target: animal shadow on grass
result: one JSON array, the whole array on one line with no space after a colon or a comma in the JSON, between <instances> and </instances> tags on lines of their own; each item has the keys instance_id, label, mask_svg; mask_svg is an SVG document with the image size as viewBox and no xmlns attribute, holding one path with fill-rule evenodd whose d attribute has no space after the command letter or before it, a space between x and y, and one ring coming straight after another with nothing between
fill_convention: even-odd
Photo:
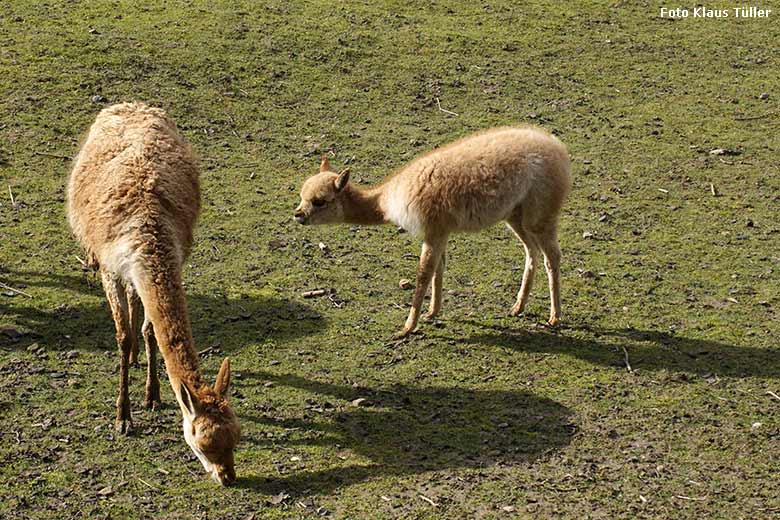
<instances>
[{"instance_id":1,"label":"animal shadow on grass","mask_svg":"<svg viewBox=\"0 0 780 520\"><path fill-rule=\"evenodd\" d=\"M99 350L116 350L114 323L100 283L94 275L77 276L26 271L2 275L4 280L16 278L24 281L28 292L37 287L62 289L64 295L73 292L92 295L101 299L97 304L71 304L67 300L53 308L44 310L35 305L35 301L21 295L11 298L0 298L0 316L8 318L15 326L0 330L0 347L23 349L35 341L51 350L67 350L75 348L91 348ZM325 318L310 306L292 300L262 297L228 298L222 295L193 294L191 289L185 288L196 348L201 350L212 345L224 354L240 350L244 345L270 338L282 340L304 336L320 330L326 326ZM139 350L143 354L144 348L141 343Z\"/></svg>"},{"instance_id":2,"label":"animal shadow on grass","mask_svg":"<svg viewBox=\"0 0 780 520\"><path fill-rule=\"evenodd\" d=\"M488 332L472 335L464 340L468 343L482 345L491 345L524 352L550 353L571 355L592 363L608 366L624 367L627 354L631 368L646 371L657 371L662 370L695 374L706 376L780 378L780 349L732 345L718 341L690 338L655 330L640 330L631 328L605 329L584 325L571 324L556 331L525 330L493 325L487 326L471 320L472 325L486 329ZM575 337L566 331L581 332Z\"/></svg>"},{"instance_id":3,"label":"animal shadow on grass","mask_svg":"<svg viewBox=\"0 0 780 520\"><path fill-rule=\"evenodd\" d=\"M314 414L291 420L279 419L271 415L253 416L242 415L242 419L280 428L295 428L323 433L319 437L296 442L305 445L340 446L369 460L368 464L340 466L314 471L295 471L280 477L263 475L239 478L236 485L272 494L284 491L291 495L324 494L337 488L380 476L405 475L452 468L480 468L496 465L508 466L529 463L570 443L575 428L570 421L571 411L557 402L522 391L476 390L466 388L395 385L385 389L362 388L312 381L291 374L279 375L266 372L243 372L242 386L273 381L276 387L285 386L295 388L311 394L307 402L328 402L331 398L348 403L362 396L370 406L349 405L328 416ZM284 441L285 446L295 445L296 441ZM265 446L265 441L247 440Z\"/></svg>"}]
</instances>

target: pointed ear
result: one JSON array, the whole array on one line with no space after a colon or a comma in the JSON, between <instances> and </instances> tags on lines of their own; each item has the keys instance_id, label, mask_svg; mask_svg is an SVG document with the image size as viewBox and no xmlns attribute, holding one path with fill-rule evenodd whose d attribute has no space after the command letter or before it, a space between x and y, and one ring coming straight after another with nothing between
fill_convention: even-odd
<instances>
[{"instance_id":1,"label":"pointed ear","mask_svg":"<svg viewBox=\"0 0 780 520\"><path fill-rule=\"evenodd\" d=\"M327 154L323 154L321 157L320 172L324 172L330 170L329 160Z\"/></svg>"},{"instance_id":2,"label":"pointed ear","mask_svg":"<svg viewBox=\"0 0 780 520\"><path fill-rule=\"evenodd\" d=\"M184 381L180 381L180 398L186 410L187 410L191 417L195 417L199 415L202 409L201 405L196 395Z\"/></svg>"},{"instance_id":3,"label":"pointed ear","mask_svg":"<svg viewBox=\"0 0 780 520\"><path fill-rule=\"evenodd\" d=\"M225 358L222 363L216 379L215 385L214 387L215 391L220 398L225 399L228 394L230 382L230 362L229 358Z\"/></svg>"},{"instance_id":4,"label":"pointed ear","mask_svg":"<svg viewBox=\"0 0 780 520\"><path fill-rule=\"evenodd\" d=\"M335 188L337 192L342 191L349 181L350 169L346 168L339 173L337 178L334 182Z\"/></svg>"}]
</instances>

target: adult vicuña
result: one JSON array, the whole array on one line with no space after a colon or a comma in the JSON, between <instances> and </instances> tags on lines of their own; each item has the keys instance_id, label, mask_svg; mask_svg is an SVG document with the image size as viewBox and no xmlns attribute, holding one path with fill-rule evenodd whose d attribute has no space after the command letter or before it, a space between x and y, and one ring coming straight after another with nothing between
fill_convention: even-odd
<instances>
[{"instance_id":1,"label":"adult vicu\u00f1a","mask_svg":"<svg viewBox=\"0 0 780 520\"><path fill-rule=\"evenodd\" d=\"M227 400L230 377L229 359L223 361L213 389L206 384L200 374L181 277L181 267L191 248L194 227L200 207L198 171L191 149L179 133L174 122L161 110L138 103L124 103L104 109L96 118L76 159L67 190L68 217L72 230L85 249L89 263L99 268L105 293L113 315L120 355L120 377L115 428L122 433L128 433L132 426L128 393L128 368L131 352L137 348L138 319L142 303L145 316L142 329L147 353L146 407L151 408L160 401L159 386L156 370L156 349L158 345L164 359L170 382L182 411L185 440L214 479L224 485L235 480L234 450L240 435L239 423Z\"/></svg>"},{"instance_id":2,"label":"adult vicu\u00f1a","mask_svg":"<svg viewBox=\"0 0 780 520\"><path fill-rule=\"evenodd\" d=\"M375 187L359 189L349 184L349 169L337 173L331 172L327 156L323 157L319 173L306 180L301 191L301 202L293 215L300 224L325 224L332 223L377 224L391 222L424 239L411 311L398 337L405 337L416 327L423 300L432 278L433 289L427 318L433 318L440 311L442 300L442 280L448 236L454 232L474 232L504 219L524 245L526 258L522 284L510 314L515 315L522 313L527 301L536 267L539 249L544 254L551 300L550 326L557 324L561 317L560 292L560 267L561 253L557 237L557 226L561 207L571 187L570 160L565 146L555 137L540 128L527 126L497 128L471 135L417 158Z\"/></svg>"}]
</instances>

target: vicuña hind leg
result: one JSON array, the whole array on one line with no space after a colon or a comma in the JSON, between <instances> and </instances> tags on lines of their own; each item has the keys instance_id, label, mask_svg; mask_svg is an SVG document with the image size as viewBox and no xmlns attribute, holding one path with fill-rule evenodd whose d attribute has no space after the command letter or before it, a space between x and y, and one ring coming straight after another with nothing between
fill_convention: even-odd
<instances>
[{"instance_id":1,"label":"vicu\u00f1a hind leg","mask_svg":"<svg viewBox=\"0 0 780 520\"><path fill-rule=\"evenodd\" d=\"M138 332L140 315L142 307L140 299L131 284L126 285L126 298L128 305L129 327L130 342L131 346L129 358L129 364L134 367L138 367L139 347Z\"/></svg>"},{"instance_id":2,"label":"vicu\u00f1a hind leg","mask_svg":"<svg viewBox=\"0 0 780 520\"><path fill-rule=\"evenodd\" d=\"M132 422L128 392L129 374L129 360L131 348L131 337L128 302L124 285L119 278L105 271L101 271L102 283L114 320L116 331L116 338L119 349L120 358L119 373L119 393L116 406L116 414L115 427L117 431L123 434L131 433Z\"/></svg>"},{"instance_id":3,"label":"vicu\u00f1a hind leg","mask_svg":"<svg viewBox=\"0 0 780 520\"><path fill-rule=\"evenodd\" d=\"M525 250L525 265L523 274L521 287L517 295L517 299L510 311L511 316L517 316L522 314L527 303L532 286L539 254L539 247L533 234L525 229L523 227L519 217L513 217L507 221L507 225L515 234L521 242Z\"/></svg>"},{"instance_id":4,"label":"vicu\u00f1a hind leg","mask_svg":"<svg viewBox=\"0 0 780 520\"><path fill-rule=\"evenodd\" d=\"M157 370L156 354L158 349L153 327L151 321L146 317L142 328L142 332L144 339L147 357L147 378L145 392L145 407L148 409L155 409L161 405L160 388Z\"/></svg>"},{"instance_id":5,"label":"vicu\u00f1a hind leg","mask_svg":"<svg viewBox=\"0 0 780 520\"><path fill-rule=\"evenodd\" d=\"M395 337L398 339L405 337L414 330L417 325L423 300L435 271L439 261L446 248L447 236L434 239L426 239L423 244L422 251L418 268L415 291L410 312L403 329Z\"/></svg>"},{"instance_id":6,"label":"vicu\u00f1a hind leg","mask_svg":"<svg viewBox=\"0 0 780 520\"><path fill-rule=\"evenodd\" d=\"M548 323L552 326L557 325L561 318L560 281L560 265L562 256L557 237L557 230L553 225L543 232L537 234L539 244L545 258L545 265L548 277L551 305L550 317Z\"/></svg>"},{"instance_id":7,"label":"vicu\u00f1a hind leg","mask_svg":"<svg viewBox=\"0 0 780 520\"><path fill-rule=\"evenodd\" d=\"M442 306L443 280L443 276L446 265L446 251L441 254L432 281L431 297L428 311L424 317L425 320L430 320L436 317L440 311Z\"/></svg>"}]
</instances>

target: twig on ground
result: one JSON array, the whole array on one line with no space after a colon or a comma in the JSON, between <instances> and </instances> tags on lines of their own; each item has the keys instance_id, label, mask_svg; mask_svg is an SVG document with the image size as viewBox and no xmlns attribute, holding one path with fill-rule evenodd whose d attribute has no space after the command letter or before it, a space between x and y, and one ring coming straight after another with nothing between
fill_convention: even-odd
<instances>
[{"instance_id":1,"label":"twig on ground","mask_svg":"<svg viewBox=\"0 0 780 520\"><path fill-rule=\"evenodd\" d=\"M327 295L329 291L325 289L316 289L314 290L306 291L302 293L302 297L307 299L312 298L319 297Z\"/></svg>"},{"instance_id":2,"label":"twig on ground","mask_svg":"<svg viewBox=\"0 0 780 520\"><path fill-rule=\"evenodd\" d=\"M328 296L329 301L337 308L341 308L343 304L335 299L335 295L332 293L331 292Z\"/></svg>"},{"instance_id":3,"label":"twig on ground","mask_svg":"<svg viewBox=\"0 0 780 520\"><path fill-rule=\"evenodd\" d=\"M50 153L44 152L36 151L35 150L34 155L51 157L66 160L70 160L74 158L68 156L57 154Z\"/></svg>"},{"instance_id":4,"label":"twig on ground","mask_svg":"<svg viewBox=\"0 0 780 520\"><path fill-rule=\"evenodd\" d=\"M459 116L459 114L442 108L439 98L435 98L439 110L447 114L455 116Z\"/></svg>"},{"instance_id":5,"label":"twig on ground","mask_svg":"<svg viewBox=\"0 0 780 520\"><path fill-rule=\"evenodd\" d=\"M15 210L17 208L16 203L13 195L12 190L10 185L8 185L8 189L12 206Z\"/></svg>"},{"instance_id":6,"label":"twig on ground","mask_svg":"<svg viewBox=\"0 0 780 520\"><path fill-rule=\"evenodd\" d=\"M88 268L87 262L76 255L74 255L74 256L79 263L85 268Z\"/></svg>"},{"instance_id":7,"label":"twig on ground","mask_svg":"<svg viewBox=\"0 0 780 520\"><path fill-rule=\"evenodd\" d=\"M211 346L199 351L198 352L198 356L203 357L213 352L214 351L214 347L211 347Z\"/></svg>"},{"instance_id":8,"label":"twig on ground","mask_svg":"<svg viewBox=\"0 0 780 520\"><path fill-rule=\"evenodd\" d=\"M743 121L754 120L764 118L775 114L779 112L776 110L774 110L760 115L745 117L735 117L734 119L737 121Z\"/></svg>"},{"instance_id":9,"label":"twig on ground","mask_svg":"<svg viewBox=\"0 0 780 520\"><path fill-rule=\"evenodd\" d=\"M438 504L436 503L431 499L421 494L418 497L427 502L434 507L438 507Z\"/></svg>"},{"instance_id":10,"label":"twig on ground","mask_svg":"<svg viewBox=\"0 0 780 520\"><path fill-rule=\"evenodd\" d=\"M157 488L144 480L140 478L138 480L142 483L148 487L153 490L157 490Z\"/></svg>"},{"instance_id":11,"label":"twig on ground","mask_svg":"<svg viewBox=\"0 0 780 520\"><path fill-rule=\"evenodd\" d=\"M674 497L682 500L695 501L703 501L707 500L707 497L689 497L681 495L678 495Z\"/></svg>"},{"instance_id":12,"label":"twig on ground","mask_svg":"<svg viewBox=\"0 0 780 520\"><path fill-rule=\"evenodd\" d=\"M780 396L779 396L775 393L771 391L767 391L766 394L780 401Z\"/></svg>"},{"instance_id":13,"label":"twig on ground","mask_svg":"<svg viewBox=\"0 0 780 520\"><path fill-rule=\"evenodd\" d=\"M632 368L629 361L629 357L627 349L623 346L620 347L622 348L624 355L624 360L626 369L629 373L633 372Z\"/></svg>"},{"instance_id":14,"label":"twig on ground","mask_svg":"<svg viewBox=\"0 0 780 520\"><path fill-rule=\"evenodd\" d=\"M17 289L8 285L4 283L0 282L0 287L28 297L30 298L34 298L32 295L26 292L19 289Z\"/></svg>"}]
</instances>

